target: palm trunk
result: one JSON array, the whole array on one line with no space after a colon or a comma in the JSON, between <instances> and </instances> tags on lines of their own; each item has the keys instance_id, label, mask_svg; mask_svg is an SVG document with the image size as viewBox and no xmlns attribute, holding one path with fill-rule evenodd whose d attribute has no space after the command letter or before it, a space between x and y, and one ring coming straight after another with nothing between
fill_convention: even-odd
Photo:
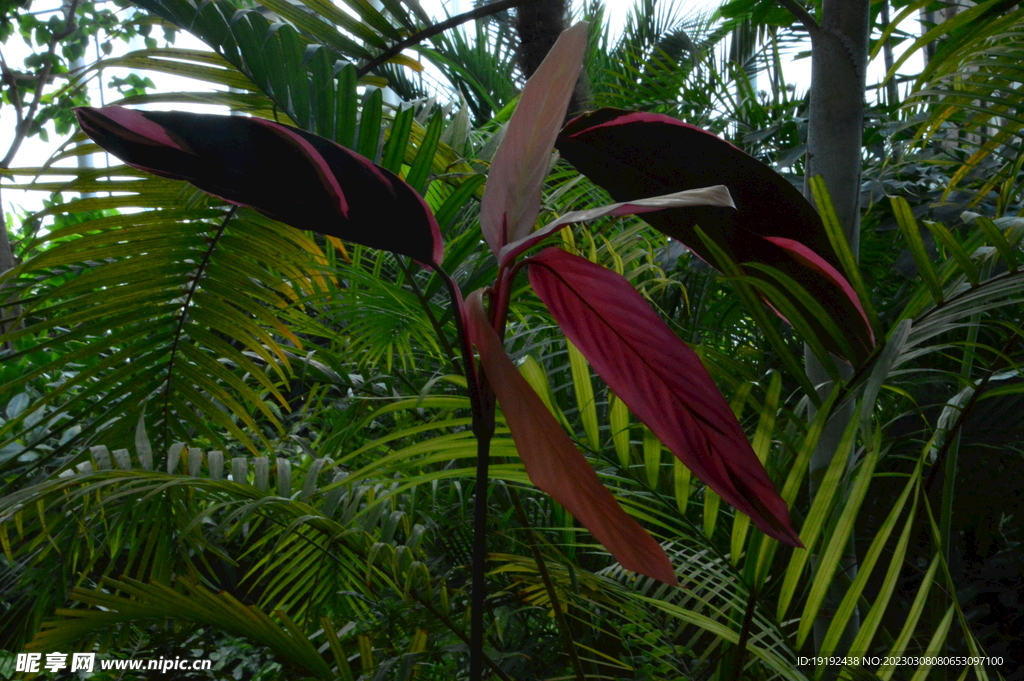
<instances>
[{"instance_id":1,"label":"palm trunk","mask_svg":"<svg viewBox=\"0 0 1024 681\"><path fill-rule=\"evenodd\" d=\"M801 17L808 26L812 39L812 69L805 178L822 176L830 194L845 235L854 254L858 253L860 237L860 184L861 180L864 103L870 27L870 0L823 0L820 26L806 13ZM810 491L813 496L838 446L842 431L852 414L852 404L829 422L811 459L809 474ZM814 622L814 645L817 652L842 597L841 590L830 588ZM826 372L813 354L805 350L807 372L813 383L831 391ZM855 611L840 641L839 650L847 650L859 627L859 614ZM856 574L857 563L852 537L840 567L852 578ZM847 365L837 362L844 378L853 371ZM808 184L805 192L813 203Z\"/></svg>"}]
</instances>

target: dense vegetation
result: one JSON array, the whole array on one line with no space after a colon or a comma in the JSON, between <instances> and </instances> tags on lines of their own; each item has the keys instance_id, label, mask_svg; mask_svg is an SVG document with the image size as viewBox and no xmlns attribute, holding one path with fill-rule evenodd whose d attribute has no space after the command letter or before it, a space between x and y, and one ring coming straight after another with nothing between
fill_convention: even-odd
<instances>
[{"instance_id":1,"label":"dense vegetation","mask_svg":"<svg viewBox=\"0 0 1024 681\"><path fill-rule=\"evenodd\" d=\"M512 11L479 12L475 32L442 31L383 64L374 59L432 23L413 2L328 2L137 0L136 10L106 15L91 4L66 6L67 20L44 26L21 6L4 7L3 38L16 27L35 38L42 55L21 78L4 65L4 105L22 109L26 136L51 119L70 142L44 166L1 165L4 186L27 186L52 196L44 210L11 223L0 248L0 418L0 676L11 677L17 651L100 651L102 657L210 657L218 679L466 679L473 516L487 510L486 659L501 678L528 679L932 679L1024 679L1024 516L1021 311L1024 300L1021 115L1024 10L993 0L966 9L922 2L859 3L872 31L864 47L889 64L897 25L920 10L930 22L911 48L928 55L921 75L867 92L853 218L836 186L806 182L836 242L880 344L856 367L814 358L812 318L781 321L761 302L758 281L737 269L722 274L636 218L610 218L562 231L564 247L625 275L705 363L786 502L806 550L766 537L689 473L592 373L523 280L513 292L505 347L624 508L663 544L682 586L673 588L622 569L563 509L530 485L501 415L491 449L489 506L475 509L472 490L476 450L450 306L439 278L410 259L287 227L246 208L223 227L228 205L187 185L130 168L50 167L99 150L70 124L81 81L114 66L189 76L195 92L152 92L141 78L125 81L123 105L205 103L290 124L336 141L400 175L426 198L448 245L443 265L467 293L495 279L496 261L481 245L479 203L490 162L530 65L515 59L522 23ZM598 2L574 9L592 24L578 103L664 113L713 131L804 187L810 100L785 83L783 66L797 42L829 22L837 4L734 0L713 17L683 19L664 1L637 4L621 37L611 38ZM156 45L69 72L81 41L136 33L190 31L208 50ZM559 160L545 183L542 219L611 202L604 191ZM870 666L815 665L798 658L847 654L882 658ZM929 656L977 658L977 662L929 665ZM922 658L898 667L884 663L891 656Z\"/></svg>"}]
</instances>

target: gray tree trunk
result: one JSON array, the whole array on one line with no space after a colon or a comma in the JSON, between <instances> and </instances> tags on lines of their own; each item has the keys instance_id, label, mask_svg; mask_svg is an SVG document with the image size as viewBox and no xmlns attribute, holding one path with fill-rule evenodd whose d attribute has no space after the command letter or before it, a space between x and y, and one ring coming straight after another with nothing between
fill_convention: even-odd
<instances>
[{"instance_id":1,"label":"gray tree trunk","mask_svg":"<svg viewBox=\"0 0 1024 681\"><path fill-rule=\"evenodd\" d=\"M870 0L823 0L821 25L808 25L812 38L812 68L805 177L821 176L827 186L845 235L854 254L858 254L860 238L860 198L864 105L870 24ZM824 431L810 462L809 482L812 495L816 492L824 473L837 449L842 432L852 415L852 406L834 416ZM818 651L843 595L843 588L830 588L814 623L814 646ZM824 368L812 353L805 351L808 377L827 394L832 387ZM852 537L839 568L852 579L856 574L857 562ZM859 627L859 614L855 611L840 641L840 651L847 651ZM837 361L842 377L846 378L853 372L847 365ZM813 203L809 188L804 191ZM814 20L806 17L805 24Z\"/></svg>"}]
</instances>

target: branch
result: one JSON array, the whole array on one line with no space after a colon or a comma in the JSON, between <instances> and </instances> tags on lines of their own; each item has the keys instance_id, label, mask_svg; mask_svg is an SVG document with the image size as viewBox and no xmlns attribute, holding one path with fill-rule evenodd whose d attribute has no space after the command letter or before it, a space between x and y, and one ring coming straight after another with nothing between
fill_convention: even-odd
<instances>
[{"instance_id":1,"label":"branch","mask_svg":"<svg viewBox=\"0 0 1024 681\"><path fill-rule=\"evenodd\" d=\"M16 118L15 131L19 131L22 128L23 118L22 110L23 106L17 84L17 80L31 80L31 77L25 79L24 74L17 74L9 68L1 50L0 53L0 75L2 75L2 82L7 84L10 90L9 94L12 105L13 103Z\"/></svg>"},{"instance_id":2,"label":"branch","mask_svg":"<svg viewBox=\"0 0 1024 681\"><path fill-rule=\"evenodd\" d=\"M75 17L79 0L72 0L67 7L64 30L52 35L47 48L45 62L36 77L35 95L26 113L20 123L16 128L15 137L7 153L0 162L0 168L8 168L26 136L43 97L44 87L48 80L53 66L57 44L76 30ZM18 90L12 83L12 91Z\"/></svg>"},{"instance_id":3,"label":"branch","mask_svg":"<svg viewBox=\"0 0 1024 681\"><path fill-rule=\"evenodd\" d=\"M399 257L397 260L402 270L406 275L413 291L420 303L441 345L444 352L456 373L463 373L453 348L441 325L434 315L429 301L416 283L413 272L404 259Z\"/></svg>"},{"instance_id":4,"label":"branch","mask_svg":"<svg viewBox=\"0 0 1024 681\"><path fill-rule=\"evenodd\" d=\"M409 594L460 639L468 647L470 643L469 639L463 631L458 626L442 613L435 608L429 599L419 594L415 589L411 589ZM498 677L504 681L512 681L495 661L484 652L482 652L483 660L492 670Z\"/></svg>"},{"instance_id":5,"label":"branch","mask_svg":"<svg viewBox=\"0 0 1024 681\"><path fill-rule=\"evenodd\" d=\"M778 0L778 3L786 9L798 19L812 36L820 31L820 26L811 14L800 4L795 0Z\"/></svg>"},{"instance_id":6,"label":"branch","mask_svg":"<svg viewBox=\"0 0 1024 681\"><path fill-rule=\"evenodd\" d=\"M531 0L500 0L495 2L450 18L443 22L435 24L394 45L373 59L358 70L358 77L363 77L376 68L399 54L404 50L445 31L472 20L479 19L506 10Z\"/></svg>"},{"instance_id":7,"label":"branch","mask_svg":"<svg viewBox=\"0 0 1024 681\"><path fill-rule=\"evenodd\" d=\"M559 599L543 556L536 540L546 541L535 532L523 507L515 488L507 485L502 486L511 501L516 515L520 523L529 535L529 547L533 556L552 606L559 631L562 635L565 647L570 659L571 666L578 681L585 681L585 675L572 637L572 633L567 622Z\"/></svg>"}]
</instances>

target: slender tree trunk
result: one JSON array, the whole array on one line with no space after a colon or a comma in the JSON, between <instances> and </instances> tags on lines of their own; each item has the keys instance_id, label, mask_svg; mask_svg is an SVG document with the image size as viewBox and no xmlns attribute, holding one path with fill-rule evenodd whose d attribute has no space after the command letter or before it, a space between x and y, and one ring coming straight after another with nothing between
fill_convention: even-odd
<instances>
[{"instance_id":1,"label":"slender tree trunk","mask_svg":"<svg viewBox=\"0 0 1024 681\"><path fill-rule=\"evenodd\" d=\"M806 178L821 175L826 183L845 233L854 253L859 251L861 155L863 136L864 97L868 56L870 0L824 0L821 28L812 32L812 81L810 97Z\"/></svg>"},{"instance_id":2,"label":"slender tree trunk","mask_svg":"<svg viewBox=\"0 0 1024 681\"><path fill-rule=\"evenodd\" d=\"M845 235L854 253L858 253L860 238L860 205L864 104L870 23L870 0L823 0L820 25L809 26L812 39L812 69L805 178L820 176L824 179ZM837 449L842 432L852 415L853 405L833 417L825 429L810 462L809 482L812 495L816 492L824 473ZM843 594L839 588L830 588L814 623L814 650L819 651ZM827 393L832 387L824 369L812 353L805 351L808 376ZM859 627L859 614L855 611L840 641L838 653L847 651ZM839 567L851 578L856 575L857 563L852 537ZM846 378L853 374L850 367L837 360L840 375ZM804 191L813 203L809 188Z\"/></svg>"},{"instance_id":3,"label":"slender tree trunk","mask_svg":"<svg viewBox=\"0 0 1024 681\"><path fill-rule=\"evenodd\" d=\"M892 107L897 105L899 101L898 92L898 84L895 77L891 77L886 84L887 100L888 106ZM884 65L887 73L891 70L894 64L894 57L892 43L891 37L884 43L883 50ZM881 8L881 20L884 28L890 24L890 0L883 0Z\"/></svg>"},{"instance_id":4,"label":"slender tree trunk","mask_svg":"<svg viewBox=\"0 0 1024 681\"><path fill-rule=\"evenodd\" d=\"M561 33L568 27L569 10L567 0L525 0L516 7L514 24L519 42L516 55L518 64L525 78L531 77L543 61ZM582 71L567 109L566 120L586 109L590 98L585 71Z\"/></svg>"}]
</instances>

